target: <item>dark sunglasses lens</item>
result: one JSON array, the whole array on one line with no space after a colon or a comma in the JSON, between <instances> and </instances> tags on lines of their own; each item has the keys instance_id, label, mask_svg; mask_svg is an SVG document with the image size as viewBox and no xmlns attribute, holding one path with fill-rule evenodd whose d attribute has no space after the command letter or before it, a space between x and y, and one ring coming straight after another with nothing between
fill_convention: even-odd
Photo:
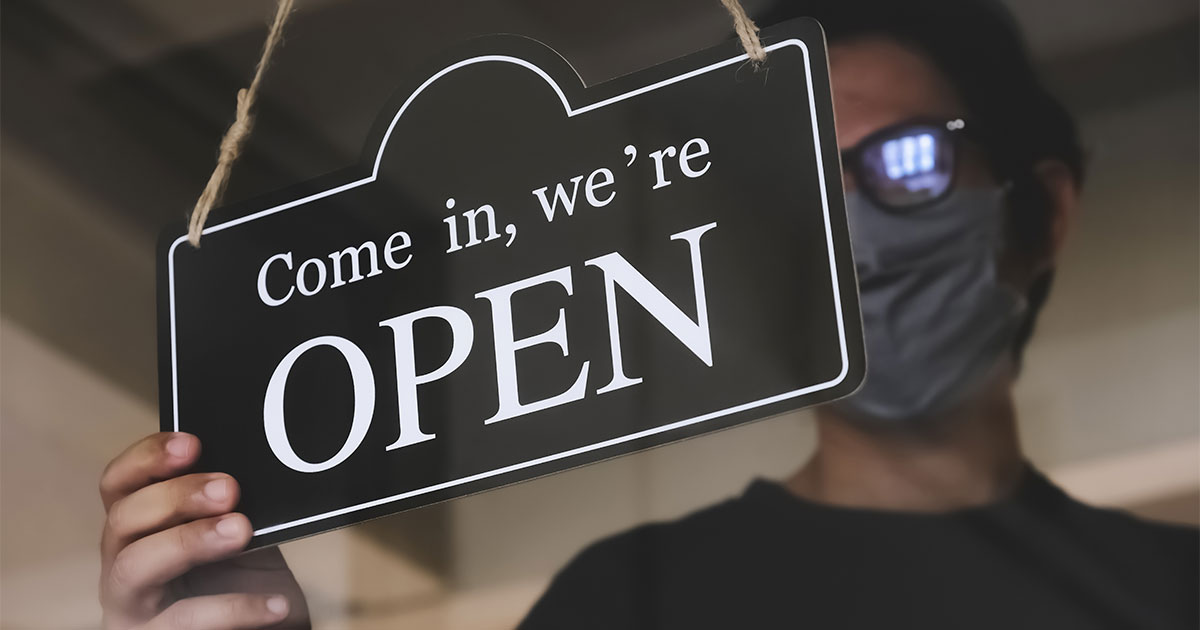
<instances>
[{"instance_id":1,"label":"dark sunglasses lens","mask_svg":"<svg viewBox=\"0 0 1200 630\"><path fill-rule=\"evenodd\" d=\"M873 142L862 149L862 185L870 190L881 204L894 208L911 207L934 200L946 193L952 183L954 168L954 149L952 139L946 131L937 127L920 126L907 128Z\"/></svg>"}]
</instances>

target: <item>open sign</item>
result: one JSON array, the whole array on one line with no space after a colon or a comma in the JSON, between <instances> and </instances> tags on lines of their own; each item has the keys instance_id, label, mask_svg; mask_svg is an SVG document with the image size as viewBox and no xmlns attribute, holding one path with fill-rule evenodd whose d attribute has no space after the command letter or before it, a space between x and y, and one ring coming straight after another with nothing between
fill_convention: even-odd
<instances>
[{"instance_id":1,"label":"open sign","mask_svg":"<svg viewBox=\"0 0 1200 630\"><path fill-rule=\"evenodd\" d=\"M751 70L733 42L597 86L585 87L562 57L533 40L501 35L473 41L428 66L385 107L359 166L213 213L200 250L187 244L182 225L164 232L159 257L162 428L196 433L204 443L201 468L233 474L243 486L241 509L256 527L254 545L270 544L838 398L855 390L863 374L862 335L840 183L822 35L816 23L801 19L766 30L769 72Z\"/></svg>"}]
</instances>

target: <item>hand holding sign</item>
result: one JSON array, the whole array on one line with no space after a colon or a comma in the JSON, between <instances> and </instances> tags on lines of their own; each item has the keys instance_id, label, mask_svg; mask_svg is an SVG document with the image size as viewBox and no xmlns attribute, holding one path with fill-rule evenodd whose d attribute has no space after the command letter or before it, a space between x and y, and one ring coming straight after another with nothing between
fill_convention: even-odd
<instances>
[{"instance_id":1,"label":"hand holding sign","mask_svg":"<svg viewBox=\"0 0 1200 630\"><path fill-rule=\"evenodd\" d=\"M308 627L305 598L277 548L259 550L251 554L238 556L250 539L251 527L244 516L230 512L238 501L238 483L224 474L184 474L195 462L200 445L192 435L159 433L137 442L111 462L101 478L100 489L107 516L101 543L101 594L105 629L208 627L286 627Z\"/></svg>"},{"instance_id":2,"label":"hand holding sign","mask_svg":"<svg viewBox=\"0 0 1200 630\"><path fill-rule=\"evenodd\" d=\"M738 75L747 57L732 43L588 89L558 55L532 40L502 36L476 40L429 68L386 109L359 167L214 213L199 251L186 246L182 230L166 232L161 250L160 290L163 429L197 433L207 446L199 467L233 474L243 486L242 508L256 526L254 545L267 544L671 441L845 395L856 387L862 371L861 334L842 202L821 34L813 22L797 21L770 29L770 74Z\"/></svg>"}]
</instances>

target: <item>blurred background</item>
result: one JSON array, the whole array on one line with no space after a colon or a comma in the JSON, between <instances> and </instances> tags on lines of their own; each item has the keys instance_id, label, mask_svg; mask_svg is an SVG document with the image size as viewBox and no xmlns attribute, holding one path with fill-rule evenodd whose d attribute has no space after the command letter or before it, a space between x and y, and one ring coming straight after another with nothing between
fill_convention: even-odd
<instances>
[{"instance_id":1,"label":"blurred background","mask_svg":"<svg viewBox=\"0 0 1200 630\"><path fill-rule=\"evenodd\" d=\"M101 467L127 444L157 428L154 240L163 224L186 215L211 172L220 136L232 119L235 92L248 83L275 4L270 0L4 0L0 6L0 482L0 628L97 628L98 540L103 513L95 488ZM1023 438L1033 462L1081 499L1179 523L1200 521L1200 125L1198 121L1198 8L1195 0L1007 0L1022 22L1046 80L1081 120L1092 164L1081 220L1061 264L1056 287L1030 351L1018 392ZM754 477L785 477L806 458L814 438L806 413L796 413L285 545L284 551L305 588L319 628L508 628L522 616L559 566L594 538L649 520L671 518L738 492ZM565 55L588 83L597 83L726 40L731 25L718 0L614 0L598 3L545 0L398 2L387 0L301 0L263 86L254 134L233 175L227 201L251 197L349 165L355 160L372 122L401 77L430 53L475 35L506 31L539 38ZM751 14L764 3L746 1Z\"/></svg>"}]
</instances>

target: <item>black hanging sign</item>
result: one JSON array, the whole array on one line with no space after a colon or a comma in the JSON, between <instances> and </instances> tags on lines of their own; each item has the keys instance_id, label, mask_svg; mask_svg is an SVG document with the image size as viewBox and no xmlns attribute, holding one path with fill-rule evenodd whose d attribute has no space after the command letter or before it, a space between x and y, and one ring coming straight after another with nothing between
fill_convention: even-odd
<instances>
[{"instance_id":1,"label":"black hanging sign","mask_svg":"<svg viewBox=\"0 0 1200 630\"><path fill-rule=\"evenodd\" d=\"M357 167L212 213L199 250L188 245L182 224L163 233L158 254L162 429L195 433L202 441L201 469L230 472L243 486L240 506L255 528L254 547L274 543L530 478L838 398L855 390L864 372L861 326L841 186L823 36L815 21L797 20L763 31L768 60L757 72L735 41L589 88L556 52L530 39L498 35L469 42L426 70L385 108Z\"/></svg>"}]
</instances>

